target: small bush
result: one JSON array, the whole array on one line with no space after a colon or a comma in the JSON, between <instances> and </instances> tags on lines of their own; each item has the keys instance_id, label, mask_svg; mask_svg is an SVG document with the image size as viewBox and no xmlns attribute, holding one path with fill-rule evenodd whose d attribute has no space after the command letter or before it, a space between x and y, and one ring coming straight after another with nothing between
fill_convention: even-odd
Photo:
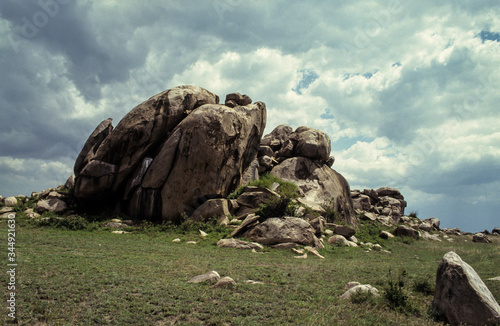
<instances>
[{"instance_id":1,"label":"small bush","mask_svg":"<svg viewBox=\"0 0 500 326\"><path fill-rule=\"evenodd\" d=\"M428 278L421 278L415 281L413 285L413 291L421 293L425 295L433 295L435 291L435 287L431 279L431 277L426 277Z\"/></svg>"},{"instance_id":2,"label":"small bush","mask_svg":"<svg viewBox=\"0 0 500 326\"><path fill-rule=\"evenodd\" d=\"M418 218L418 211L412 211L408 216L412 218Z\"/></svg>"},{"instance_id":3,"label":"small bush","mask_svg":"<svg viewBox=\"0 0 500 326\"><path fill-rule=\"evenodd\" d=\"M44 213L41 219L36 220L35 223L39 226L48 226L58 228L64 228L70 230L94 230L99 227L94 223L90 222L86 219L80 216L76 215L71 216L63 217L58 216L52 213Z\"/></svg>"},{"instance_id":4,"label":"small bush","mask_svg":"<svg viewBox=\"0 0 500 326\"><path fill-rule=\"evenodd\" d=\"M357 231L356 232L356 237L359 241L364 242L370 242L375 244L380 242L381 238L379 237L380 233L384 230L381 226L381 224L377 222L367 221L360 221L359 227Z\"/></svg>"},{"instance_id":5,"label":"small bush","mask_svg":"<svg viewBox=\"0 0 500 326\"><path fill-rule=\"evenodd\" d=\"M339 220L340 219L338 215L339 215L336 209L336 201L333 197L326 200L321 204L320 205L325 211L325 216L324 214L325 219L329 222L335 222Z\"/></svg>"},{"instance_id":6,"label":"small bush","mask_svg":"<svg viewBox=\"0 0 500 326\"><path fill-rule=\"evenodd\" d=\"M411 299L410 294L406 288L406 282L407 274L405 270L402 270L397 279L398 280L394 280L391 271L389 271L388 276L388 283L384 290L384 294L383 296L389 307L394 310L399 311L406 314L418 314L418 309L415 308Z\"/></svg>"}]
</instances>

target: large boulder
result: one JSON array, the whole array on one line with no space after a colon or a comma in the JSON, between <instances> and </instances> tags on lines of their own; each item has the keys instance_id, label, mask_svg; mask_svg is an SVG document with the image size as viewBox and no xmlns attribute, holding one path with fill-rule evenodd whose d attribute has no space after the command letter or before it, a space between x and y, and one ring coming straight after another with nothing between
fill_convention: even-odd
<instances>
[{"instance_id":1,"label":"large boulder","mask_svg":"<svg viewBox=\"0 0 500 326\"><path fill-rule=\"evenodd\" d=\"M270 218L252 228L243 235L245 238L267 245L274 245L282 243L296 243L304 245L309 245L322 248L323 246L319 240L315 235L315 230L309 223L302 219L293 217L285 217L283 218Z\"/></svg>"},{"instance_id":2,"label":"large boulder","mask_svg":"<svg viewBox=\"0 0 500 326\"><path fill-rule=\"evenodd\" d=\"M209 199L225 197L238 186L246 170L256 158L266 119L265 103L259 102L249 105L249 97L233 100L234 107L218 105L218 96L202 88L194 86L181 86L156 95L132 110L120 122L102 141L90 141L95 143L86 155L82 149L85 160L78 160L75 166L75 196L84 204L99 202L114 209L118 207L121 213L134 217L156 220L179 221L193 213L196 208ZM105 124L98 129L111 129ZM248 104L242 107L239 103Z\"/></svg>"},{"instance_id":3,"label":"large boulder","mask_svg":"<svg viewBox=\"0 0 500 326\"><path fill-rule=\"evenodd\" d=\"M305 157L293 157L286 160L272 169L271 174L284 180L292 182L296 184L305 195L297 200L310 207L315 211L324 212L321 204L329 200L333 199L335 203L335 208L342 219L352 226L357 225L357 220L353 208L352 201L350 195L350 188L348 183L344 177L326 165Z\"/></svg>"},{"instance_id":4,"label":"large boulder","mask_svg":"<svg viewBox=\"0 0 500 326\"><path fill-rule=\"evenodd\" d=\"M491 293L474 269L460 258L455 252L448 252L443 258L437 270L435 293L433 303L434 307L443 314L447 322L453 325L492 325L500 323L500 307Z\"/></svg>"},{"instance_id":5,"label":"large boulder","mask_svg":"<svg viewBox=\"0 0 500 326\"><path fill-rule=\"evenodd\" d=\"M295 143L294 150L294 156L301 156L320 160L325 163L329 160L330 156L331 147L331 143L329 138L326 133L315 129L303 126L298 128L291 136L290 139Z\"/></svg>"}]
</instances>

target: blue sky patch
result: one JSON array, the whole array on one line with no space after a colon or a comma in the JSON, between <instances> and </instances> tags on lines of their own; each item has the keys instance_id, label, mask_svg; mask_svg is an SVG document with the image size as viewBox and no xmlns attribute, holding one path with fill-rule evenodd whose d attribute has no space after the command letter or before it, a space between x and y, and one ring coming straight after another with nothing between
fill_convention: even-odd
<instances>
[{"instance_id":1,"label":"blue sky patch","mask_svg":"<svg viewBox=\"0 0 500 326\"><path fill-rule=\"evenodd\" d=\"M325 111L325 113L321 114L320 117L322 119L329 120L334 119L334 116L330 109L326 108Z\"/></svg>"},{"instance_id":2,"label":"blue sky patch","mask_svg":"<svg viewBox=\"0 0 500 326\"><path fill-rule=\"evenodd\" d=\"M481 38L482 42L483 43L488 40L491 41L495 41L500 42L500 33L491 32L488 30L483 30L477 35Z\"/></svg>"},{"instance_id":3,"label":"blue sky patch","mask_svg":"<svg viewBox=\"0 0 500 326\"><path fill-rule=\"evenodd\" d=\"M304 70L299 70L298 73L302 75L300 80L296 87L296 88L291 89L297 93L297 94L302 95L301 89L307 89L310 85L312 83L319 78L319 76L314 70L308 69L302 69Z\"/></svg>"}]
</instances>

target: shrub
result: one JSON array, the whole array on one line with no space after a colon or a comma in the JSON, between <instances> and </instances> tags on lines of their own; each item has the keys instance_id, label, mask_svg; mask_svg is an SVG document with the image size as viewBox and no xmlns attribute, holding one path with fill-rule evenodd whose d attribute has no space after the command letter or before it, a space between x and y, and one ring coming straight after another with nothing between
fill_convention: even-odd
<instances>
[{"instance_id":1,"label":"shrub","mask_svg":"<svg viewBox=\"0 0 500 326\"><path fill-rule=\"evenodd\" d=\"M325 210L325 216L324 214L325 219L329 222L335 222L339 220L340 219L338 215L339 215L336 209L336 199L333 197L326 199L322 204L321 202L320 206Z\"/></svg>"},{"instance_id":2,"label":"shrub","mask_svg":"<svg viewBox=\"0 0 500 326\"><path fill-rule=\"evenodd\" d=\"M350 300L352 303L357 304L367 303L373 306L377 304L377 298L371 293L369 292L357 291L351 296Z\"/></svg>"},{"instance_id":3,"label":"shrub","mask_svg":"<svg viewBox=\"0 0 500 326\"><path fill-rule=\"evenodd\" d=\"M382 240L379 236L380 234L384 229L382 228L380 223L372 221L360 221L359 227L356 233L356 237L359 241L364 242L378 243Z\"/></svg>"},{"instance_id":4,"label":"shrub","mask_svg":"<svg viewBox=\"0 0 500 326\"><path fill-rule=\"evenodd\" d=\"M413 285L413 291L421 293L425 295L430 295L434 294L435 288L435 287L431 278L432 277L429 277L425 278L421 278L415 281Z\"/></svg>"},{"instance_id":5,"label":"shrub","mask_svg":"<svg viewBox=\"0 0 500 326\"><path fill-rule=\"evenodd\" d=\"M408 216L412 218L418 218L418 211L412 211Z\"/></svg>"},{"instance_id":6,"label":"shrub","mask_svg":"<svg viewBox=\"0 0 500 326\"><path fill-rule=\"evenodd\" d=\"M406 288L406 280L407 274L405 270L402 270L398 277L396 281L393 279L391 270L388 274L388 283L384 290L384 294L383 296L389 307L394 310L399 311L406 314L418 314L418 309L415 308L411 300L410 295Z\"/></svg>"},{"instance_id":7,"label":"shrub","mask_svg":"<svg viewBox=\"0 0 500 326\"><path fill-rule=\"evenodd\" d=\"M94 223L89 222L88 220L80 216L76 215L69 216L65 217L60 217L52 213L44 213L41 219L36 220L35 222L39 226L48 226L58 228L64 228L70 230L95 230L98 226Z\"/></svg>"}]
</instances>

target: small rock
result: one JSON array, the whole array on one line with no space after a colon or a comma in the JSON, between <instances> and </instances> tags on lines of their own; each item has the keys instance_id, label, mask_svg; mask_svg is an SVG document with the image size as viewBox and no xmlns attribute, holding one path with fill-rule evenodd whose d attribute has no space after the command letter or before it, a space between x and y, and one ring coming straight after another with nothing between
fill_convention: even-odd
<instances>
[{"instance_id":1,"label":"small rock","mask_svg":"<svg viewBox=\"0 0 500 326\"><path fill-rule=\"evenodd\" d=\"M387 239L394 238L394 237L395 236L390 233L386 231L381 231L380 235L378 236L383 239Z\"/></svg>"},{"instance_id":2,"label":"small rock","mask_svg":"<svg viewBox=\"0 0 500 326\"><path fill-rule=\"evenodd\" d=\"M4 205L9 207L13 207L17 205L18 204L17 199L16 197L8 197L4 199Z\"/></svg>"},{"instance_id":3,"label":"small rock","mask_svg":"<svg viewBox=\"0 0 500 326\"><path fill-rule=\"evenodd\" d=\"M258 243L254 242L250 242L236 239L222 239L217 242L217 246L220 247L228 248L243 249L257 249L261 250L265 248L264 247Z\"/></svg>"},{"instance_id":4,"label":"small rock","mask_svg":"<svg viewBox=\"0 0 500 326\"><path fill-rule=\"evenodd\" d=\"M116 219L112 219L111 222L118 223L122 223L122 220L118 219L114 218Z\"/></svg>"},{"instance_id":5,"label":"small rock","mask_svg":"<svg viewBox=\"0 0 500 326\"><path fill-rule=\"evenodd\" d=\"M296 254L301 255L305 254L304 253L304 249L298 249L292 248L291 251Z\"/></svg>"},{"instance_id":6,"label":"small rock","mask_svg":"<svg viewBox=\"0 0 500 326\"><path fill-rule=\"evenodd\" d=\"M206 237L209 235L207 233L201 230L199 230L200 233L202 237Z\"/></svg>"},{"instance_id":7,"label":"small rock","mask_svg":"<svg viewBox=\"0 0 500 326\"><path fill-rule=\"evenodd\" d=\"M345 237L345 238L349 238L353 236L357 232L352 228L347 226L337 225L334 232L339 235L341 235Z\"/></svg>"},{"instance_id":8,"label":"small rock","mask_svg":"<svg viewBox=\"0 0 500 326\"><path fill-rule=\"evenodd\" d=\"M291 249L299 247L299 244L291 242L285 242L287 243L282 243L270 246L273 248L278 249Z\"/></svg>"},{"instance_id":9,"label":"small rock","mask_svg":"<svg viewBox=\"0 0 500 326\"><path fill-rule=\"evenodd\" d=\"M0 210L0 214L11 213L15 211L14 208L9 206L10 207L2 207Z\"/></svg>"},{"instance_id":10,"label":"small rock","mask_svg":"<svg viewBox=\"0 0 500 326\"><path fill-rule=\"evenodd\" d=\"M359 291L365 293L369 293L375 297L379 297L380 295L378 290L372 286L368 284L364 284L366 285L357 285L351 288L344 293L339 299L346 300L350 299L352 295L353 295Z\"/></svg>"},{"instance_id":11,"label":"small rock","mask_svg":"<svg viewBox=\"0 0 500 326\"><path fill-rule=\"evenodd\" d=\"M496 277L488 279L488 280L493 281L500 281L500 276L498 277Z\"/></svg>"},{"instance_id":12,"label":"small rock","mask_svg":"<svg viewBox=\"0 0 500 326\"><path fill-rule=\"evenodd\" d=\"M113 231L110 233L117 234L127 234L131 232L121 231L116 230L118 231Z\"/></svg>"},{"instance_id":13,"label":"small rock","mask_svg":"<svg viewBox=\"0 0 500 326\"><path fill-rule=\"evenodd\" d=\"M322 259L325 259L325 257L320 254L319 253L317 250L312 247L308 246L304 247L305 250L314 255Z\"/></svg>"},{"instance_id":14,"label":"small rock","mask_svg":"<svg viewBox=\"0 0 500 326\"><path fill-rule=\"evenodd\" d=\"M231 277L227 277L227 276L220 279L219 280L214 286L216 288L227 288L232 287L236 285L236 283Z\"/></svg>"},{"instance_id":15,"label":"small rock","mask_svg":"<svg viewBox=\"0 0 500 326\"><path fill-rule=\"evenodd\" d=\"M330 244L335 245L348 247L350 246L349 243L346 238L341 235L333 235L333 236L329 238L327 242Z\"/></svg>"},{"instance_id":16,"label":"small rock","mask_svg":"<svg viewBox=\"0 0 500 326\"><path fill-rule=\"evenodd\" d=\"M254 285L257 284L265 284L265 283L258 281L250 280L246 280L245 283L248 284Z\"/></svg>"},{"instance_id":17,"label":"small rock","mask_svg":"<svg viewBox=\"0 0 500 326\"><path fill-rule=\"evenodd\" d=\"M104 223L103 227L108 227L114 229L122 229L127 227L127 226L121 223L117 222L109 222L105 224Z\"/></svg>"},{"instance_id":18,"label":"small rock","mask_svg":"<svg viewBox=\"0 0 500 326\"><path fill-rule=\"evenodd\" d=\"M397 236L404 236L411 237L415 239L419 239L420 237L420 236L419 232L412 228L404 225L403 225L398 226L398 227L394 233Z\"/></svg>"},{"instance_id":19,"label":"small rock","mask_svg":"<svg viewBox=\"0 0 500 326\"><path fill-rule=\"evenodd\" d=\"M186 244L197 244L197 242L195 241L187 241Z\"/></svg>"},{"instance_id":20,"label":"small rock","mask_svg":"<svg viewBox=\"0 0 500 326\"><path fill-rule=\"evenodd\" d=\"M493 234L500 235L500 228L497 228L497 227L493 229L491 233Z\"/></svg>"},{"instance_id":21,"label":"small rock","mask_svg":"<svg viewBox=\"0 0 500 326\"><path fill-rule=\"evenodd\" d=\"M334 234L334 232L332 231L333 230L328 229L324 230L324 232L325 234L330 236Z\"/></svg>"},{"instance_id":22,"label":"small rock","mask_svg":"<svg viewBox=\"0 0 500 326\"><path fill-rule=\"evenodd\" d=\"M177 238L173 240L172 241L172 242L177 243L181 242L181 239Z\"/></svg>"},{"instance_id":23,"label":"small rock","mask_svg":"<svg viewBox=\"0 0 500 326\"><path fill-rule=\"evenodd\" d=\"M480 243L491 243L491 240L488 238L486 234L482 233L478 233L473 236L473 242Z\"/></svg>"},{"instance_id":24,"label":"small rock","mask_svg":"<svg viewBox=\"0 0 500 326\"><path fill-rule=\"evenodd\" d=\"M294 258L299 259L307 259L308 256L307 253L302 254L304 255L298 256L294 256Z\"/></svg>"},{"instance_id":25,"label":"small rock","mask_svg":"<svg viewBox=\"0 0 500 326\"><path fill-rule=\"evenodd\" d=\"M212 271L205 274L199 275L192 278L187 282L190 283L199 283L203 282L216 283L220 280L220 276L216 271Z\"/></svg>"},{"instance_id":26,"label":"small rock","mask_svg":"<svg viewBox=\"0 0 500 326\"><path fill-rule=\"evenodd\" d=\"M64 212L67 208L67 206L65 202L60 199L56 198L52 198L50 199L42 200L38 201L36 205L35 210L37 213L42 213L46 211L52 211L50 212L60 213Z\"/></svg>"},{"instance_id":27,"label":"small rock","mask_svg":"<svg viewBox=\"0 0 500 326\"><path fill-rule=\"evenodd\" d=\"M344 288L345 292L346 291L356 286L361 285L361 283L354 281L350 281L352 282L347 283L345 287Z\"/></svg>"}]
</instances>

